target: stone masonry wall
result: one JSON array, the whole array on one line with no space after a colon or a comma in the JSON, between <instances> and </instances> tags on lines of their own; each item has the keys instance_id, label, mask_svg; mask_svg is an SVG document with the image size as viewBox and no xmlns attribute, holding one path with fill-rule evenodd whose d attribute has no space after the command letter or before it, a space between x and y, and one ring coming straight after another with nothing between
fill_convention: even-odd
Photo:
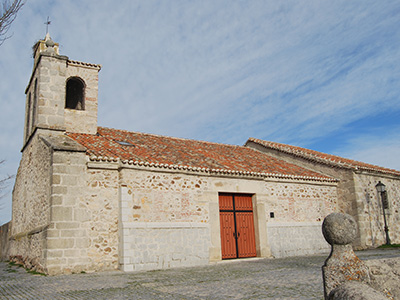
<instances>
[{"instance_id":1,"label":"stone masonry wall","mask_svg":"<svg viewBox=\"0 0 400 300\"><path fill-rule=\"evenodd\" d=\"M86 232L86 229L81 227L82 216L84 212L81 206L86 179L85 168L86 158L85 154L80 152L58 151L54 151L53 156L52 193L51 223L48 230L48 247L46 252L47 258L47 272L52 275L63 273L67 273L83 271L88 264L87 255L87 247L89 243Z\"/></svg>"},{"instance_id":2,"label":"stone masonry wall","mask_svg":"<svg viewBox=\"0 0 400 300\"><path fill-rule=\"evenodd\" d=\"M323 238L321 230L321 222L287 223L271 223L267 223L267 230L269 242L271 249L271 253L273 257L277 258L294 256L309 255L315 254L328 253L330 249L329 245Z\"/></svg>"},{"instance_id":3,"label":"stone masonry wall","mask_svg":"<svg viewBox=\"0 0 400 300\"><path fill-rule=\"evenodd\" d=\"M84 152L74 152L58 151L54 152L53 163L54 172L52 189L53 193L52 222L48 232L48 248L47 253L48 261L47 270L49 274L74 273L85 271L111 270L117 268L118 234L118 172L114 170L99 170L93 171L87 168L87 158Z\"/></svg>"},{"instance_id":4,"label":"stone masonry wall","mask_svg":"<svg viewBox=\"0 0 400 300\"><path fill-rule=\"evenodd\" d=\"M325 216L338 208L336 185L332 184L326 184L322 185L318 184L300 183L265 182L265 187L268 198L266 205L266 213L274 212L274 218L268 218L268 222L322 222Z\"/></svg>"},{"instance_id":5,"label":"stone masonry wall","mask_svg":"<svg viewBox=\"0 0 400 300\"><path fill-rule=\"evenodd\" d=\"M42 55L39 63L33 74L29 90L34 96L34 83L37 78L38 81L36 110L32 113L37 115L35 118L36 122L32 125L44 128L64 130L65 129L64 118L65 96L66 57L50 56Z\"/></svg>"},{"instance_id":6,"label":"stone masonry wall","mask_svg":"<svg viewBox=\"0 0 400 300\"><path fill-rule=\"evenodd\" d=\"M209 247L210 233L209 227L205 224L199 224L187 222L178 222L168 223L158 222L138 223L127 224L124 228L124 234L123 241L127 244L121 261L122 271L132 271L162 269L174 267L205 265L209 263Z\"/></svg>"},{"instance_id":7,"label":"stone masonry wall","mask_svg":"<svg viewBox=\"0 0 400 300\"><path fill-rule=\"evenodd\" d=\"M203 200L203 192L209 190L209 181L206 177L189 176L182 174L172 174L157 172L152 172L124 170L120 172L122 176L121 199L121 240L122 248L120 252L120 263L123 270L128 271L159 269L180 266L187 266L207 264L209 260L210 236L210 228L208 223L209 215L209 203Z\"/></svg>"},{"instance_id":8,"label":"stone masonry wall","mask_svg":"<svg viewBox=\"0 0 400 300\"><path fill-rule=\"evenodd\" d=\"M35 64L28 86L25 92L27 96L26 103L24 137L24 145L29 139L37 125L42 128L64 129L64 124L63 115L64 107L62 104L62 90L66 66L66 58L60 59L46 55L42 55L39 60L39 64ZM60 88L56 86L60 84Z\"/></svg>"},{"instance_id":9,"label":"stone masonry wall","mask_svg":"<svg viewBox=\"0 0 400 300\"><path fill-rule=\"evenodd\" d=\"M90 242L88 250L88 257L92 262L94 268L98 269L109 270L118 268L118 250L119 245L118 230L119 208L118 198L119 188L119 174L117 169L90 169L89 167L88 172L86 198L83 204L85 210L89 212L85 221L85 225L88 231Z\"/></svg>"},{"instance_id":10,"label":"stone masonry wall","mask_svg":"<svg viewBox=\"0 0 400 300\"><path fill-rule=\"evenodd\" d=\"M389 208L385 210L389 231L390 238L392 243L400 244L400 180L393 177L380 176L366 173L359 174L355 174L354 178L356 185L356 194L359 211L358 209L359 221L359 228L361 236L362 246L375 247L385 244L386 240L384 229L384 222L381 197L374 186L380 181L386 185L387 194L389 202Z\"/></svg>"},{"instance_id":11,"label":"stone masonry wall","mask_svg":"<svg viewBox=\"0 0 400 300\"><path fill-rule=\"evenodd\" d=\"M50 221L50 199L51 149L36 135L26 147L23 153L19 168L17 174L13 194L12 225L10 249L10 256L23 261L28 267L34 264L39 269L43 268L45 264L45 259L43 251L45 249L46 229Z\"/></svg>"},{"instance_id":12,"label":"stone masonry wall","mask_svg":"<svg viewBox=\"0 0 400 300\"><path fill-rule=\"evenodd\" d=\"M56 146L52 157L51 196L52 206L49 226L47 230L47 249L44 255L48 259L45 270L50 274L72 273L111 270L119 268L125 271L147 270L183 266L201 265L221 259L221 250L218 193L224 192L253 194L253 210L254 214L257 256L266 257L270 255L268 240L277 240L269 238L268 234L274 235L272 228L282 234L287 229L286 236L294 237L304 233L304 228L309 227L313 228L317 222L336 205L336 184L302 182L294 180L266 180L262 178L241 178L204 175L197 175L192 172L164 172L157 170L124 167L120 162L91 162L83 150L69 151L59 151ZM318 237L305 243L296 243L296 247L286 254L282 251L288 245L272 243L272 248L283 255L310 253L310 245L317 245ZM275 211L276 217L272 222L269 218L269 211ZM267 218L270 226L267 233Z\"/></svg>"},{"instance_id":13,"label":"stone masonry wall","mask_svg":"<svg viewBox=\"0 0 400 300\"><path fill-rule=\"evenodd\" d=\"M337 211L340 212L349 214L355 218L358 223L358 218L357 211L358 213L357 203L355 195L355 185L353 175L353 171L350 169L337 168L298 157L275 150L266 148L258 144L250 142L247 146L269 154L275 157L300 166L334 178L339 180L337 187L337 196L338 202ZM360 236L355 240L355 245L361 245Z\"/></svg>"},{"instance_id":14,"label":"stone masonry wall","mask_svg":"<svg viewBox=\"0 0 400 300\"><path fill-rule=\"evenodd\" d=\"M9 251L10 244L9 242L9 238L11 227L11 221L0 226L0 261L9 259L8 255Z\"/></svg>"},{"instance_id":15,"label":"stone masonry wall","mask_svg":"<svg viewBox=\"0 0 400 300\"><path fill-rule=\"evenodd\" d=\"M291 180L284 182L276 180L267 182L263 179L250 179L208 176L198 176L185 173L156 172L128 169L121 169L121 211L120 262L122 269L128 271L200 264L221 259L218 192L247 193L253 194L253 209L255 217L255 229L257 249L257 255L263 257L270 255L269 247L274 250L277 256L284 256L325 252L329 249L320 232L320 224L324 217L337 208L336 184L313 184ZM277 238L277 234L280 239L288 238L291 243L295 242L290 249ZM271 220L269 216L270 211L275 211L276 218ZM305 233L311 229L311 234Z\"/></svg>"},{"instance_id":16,"label":"stone masonry wall","mask_svg":"<svg viewBox=\"0 0 400 300\"><path fill-rule=\"evenodd\" d=\"M100 66L69 61L66 56L55 55L44 52L40 54L40 58L37 65L35 65L27 90L25 125L24 134L24 142L27 142L35 127L73 132L93 134L97 133L97 105L98 83L98 73ZM68 78L76 76L79 77L85 82L85 110L65 109L66 94L66 82Z\"/></svg>"},{"instance_id":17,"label":"stone masonry wall","mask_svg":"<svg viewBox=\"0 0 400 300\"><path fill-rule=\"evenodd\" d=\"M355 200L353 195L355 191L353 178L352 171L333 167L308 160L278 151L272 149L268 149L257 144L253 143L249 143L249 147L265 152L275 157L305 168L312 170L339 180L337 191L338 205L340 212L347 213L351 215L355 215L357 211Z\"/></svg>"},{"instance_id":18,"label":"stone masonry wall","mask_svg":"<svg viewBox=\"0 0 400 300\"><path fill-rule=\"evenodd\" d=\"M209 189L209 180L204 177L187 176L182 174L174 174L150 172L134 172L130 173L122 171L122 179L128 189L128 193L131 197L132 202L130 206L127 210L129 210L127 222L185 222L206 223L208 220L208 203L201 201L202 192Z\"/></svg>"},{"instance_id":19,"label":"stone masonry wall","mask_svg":"<svg viewBox=\"0 0 400 300\"><path fill-rule=\"evenodd\" d=\"M267 230L269 243L273 257L281 257L301 255L305 255L328 252L330 248L324 239L320 229L323 219L329 214L337 210L338 208L336 185L327 185L303 183L289 183L266 182L267 200L265 207L267 218ZM273 219L270 215L271 211L274 215Z\"/></svg>"},{"instance_id":20,"label":"stone masonry wall","mask_svg":"<svg viewBox=\"0 0 400 300\"><path fill-rule=\"evenodd\" d=\"M84 110L66 109L64 111L66 131L69 132L81 133L96 134L97 130L98 92L98 73L99 69L96 67L83 66L82 64L76 65L72 62L68 62L68 66L66 72L65 82L71 77L80 77L85 83ZM64 99L65 97L65 89L64 91ZM66 83L64 83L65 88Z\"/></svg>"}]
</instances>

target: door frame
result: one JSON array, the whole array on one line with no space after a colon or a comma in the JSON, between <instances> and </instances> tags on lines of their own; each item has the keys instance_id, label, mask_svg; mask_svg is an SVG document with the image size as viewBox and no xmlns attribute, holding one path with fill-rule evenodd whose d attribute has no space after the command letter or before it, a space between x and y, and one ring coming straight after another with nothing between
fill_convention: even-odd
<instances>
[{"instance_id":1,"label":"door frame","mask_svg":"<svg viewBox=\"0 0 400 300\"><path fill-rule=\"evenodd\" d=\"M252 195L253 211L255 229L255 233L257 257L272 257L268 241L267 228L266 201L268 203L268 194L264 194L264 185L259 186L255 185L254 188L250 189L246 187L237 186L226 188L221 187L217 190L209 191L203 193L203 201L208 202L209 204L209 216L210 236L209 259L210 262L218 262L222 260L221 237L219 206L219 194L222 193L248 194Z\"/></svg>"},{"instance_id":2,"label":"door frame","mask_svg":"<svg viewBox=\"0 0 400 300\"><path fill-rule=\"evenodd\" d=\"M234 259L250 257L258 257L257 252L256 224L253 199L254 194L242 193L218 193L219 215L221 227L220 226L221 244L221 259ZM248 229L244 233L242 228L237 219L242 219L246 222L250 223ZM240 203L239 197L245 197L250 199L251 207L243 206L244 202ZM223 202L221 196L226 196L231 198L232 203L230 200ZM247 236L248 238L248 243L243 245L243 239ZM228 223L227 227L221 226L223 221L229 222ZM222 253L224 248L229 248L228 252ZM235 197L239 201L235 202ZM246 250L251 252L242 251L246 249ZM242 240L240 235L242 232ZM233 236L230 236L232 232ZM222 236L228 236L225 238Z\"/></svg>"}]
</instances>

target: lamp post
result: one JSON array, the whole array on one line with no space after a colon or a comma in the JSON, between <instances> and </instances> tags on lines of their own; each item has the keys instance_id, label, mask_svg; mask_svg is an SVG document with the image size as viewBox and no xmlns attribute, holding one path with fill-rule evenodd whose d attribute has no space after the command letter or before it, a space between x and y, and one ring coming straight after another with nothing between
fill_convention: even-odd
<instances>
[{"instance_id":1,"label":"lamp post","mask_svg":"<svg viewBox=\"0 0 400 300\"><path fill-rule=\"evenodd\" d=\"M385 209L385 203L386 191L386 187L380 180L376 186L375 186L378 192L381 196L382 205L384 220L384 228L386 235L386 245L390 245L391 243L389 235L389 230L387 224ZM387 199L386 200L387 202Z\"/></svg>"}]
</instances>

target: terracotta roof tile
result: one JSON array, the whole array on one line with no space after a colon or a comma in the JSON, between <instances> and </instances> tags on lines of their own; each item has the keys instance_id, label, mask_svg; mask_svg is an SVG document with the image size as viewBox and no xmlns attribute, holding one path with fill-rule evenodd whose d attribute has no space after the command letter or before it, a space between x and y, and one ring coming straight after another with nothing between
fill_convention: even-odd
<instances>
[{"instance_id":1,"label":"terracotta roof tile","mask_svg":"<svg viewBox=\"0 0 400 300\"><path fill-rule=\"evenodd\" d=\"M249 138L248 142L253 142L268 148L300 157L317 162L331 165L337 167L345 168L349 169L358 170L372 171L394 175L400 176L400 171L395 170L386 168L353 160L312 150L295 146L262 140L254 138Z\"/></svg>"},{"instance_id":2,"label":"terracotta roof tile","mask_svg":"<svg viewBox=\"0 0 400 300\"><path fill-rule=\"evenodd\" d=\"M98 69L100 71L102 66L98 64L95 64L83 62L71 60L68 60L68 64L72 65L81 66L92 68Z\"/></svg>"},{"instance_id":3,"label":"terracotta roof tile","mask_svg":"<svg viewBox=\"0 0 400 300\"><path fill-rule=\"evenodd\" d=\"M72 133L67 133L68 136L87 148L87 154L91 157L101 157L111 159L119 159L125 163L129 162L142 165L152 165L185 166L189 168L208 170L224 170L229 173L242 174L250 173L254 174L275 175L303 178L326 181L336 181L331 178L272 157L264 153L247 147L222 144L141 133L98 127L98 132L96 135ZM128 143L132 145L124 145Z\"/></svg>"}]
</instances>

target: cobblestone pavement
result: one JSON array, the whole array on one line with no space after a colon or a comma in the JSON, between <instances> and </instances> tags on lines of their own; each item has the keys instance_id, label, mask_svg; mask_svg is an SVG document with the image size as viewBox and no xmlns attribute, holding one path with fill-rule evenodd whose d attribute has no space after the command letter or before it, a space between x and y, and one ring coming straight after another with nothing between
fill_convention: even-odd
<instances>
[{"instance_id":1,"label":"cobblestone pavement","mask_svg":"<svg viewBox=\"0 0 400 300\"><path fill-rule=\"evenodd\" d=\"M132 273L114 272L52 276L33 275L22 268L5 262L0 262L0 299L129 299L274 299L323 299L323 292L321 268L327 255L277 259L249 259L223 262L207 266ZM400 249L390 249L386 250L371 250L356 253L361 259L370 259L400 256Z\"/></svg>"}]
</instances>

